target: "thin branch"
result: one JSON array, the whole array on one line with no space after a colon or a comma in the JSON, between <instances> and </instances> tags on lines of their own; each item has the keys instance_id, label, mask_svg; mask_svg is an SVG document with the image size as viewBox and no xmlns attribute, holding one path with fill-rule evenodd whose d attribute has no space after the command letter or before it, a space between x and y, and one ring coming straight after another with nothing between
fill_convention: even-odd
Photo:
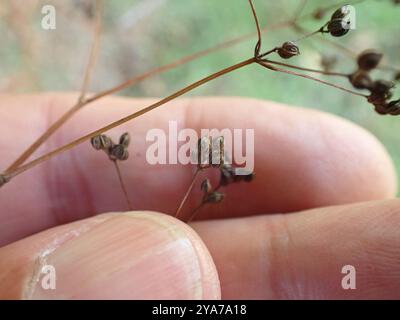
<instances>
[{"instance_id":1,"label":"thin branch","mask_svg":"<svg viewBox=\"0 0 400 320\"><path fill-rule=\"evenodd\" d=\"M331 76L335 76L346 77L346 78L350 75L348 74L337 72L331 72L309 68L302 67L289 64L272 60L266 59L265 59L261 61L263 61L268 63L287 67L299 70L316 73Z\"/></svg>"},{"instance_id":2,"label":"thin branch","mask_svg":"<svg viewBox=\"0 0 400 320\"><path fill-rule=\"evenodd\" d=\"M192 212L188 219L187 218L186 223L188 223L192 221L196 216L201 208L207 203L203 201L192 211Z\"/></svg>"},{"instance_id":3,"label":"thin branch","mask_svg":"<svg viewBox=\"0 0 400 320\"><path fill-rule=\"evenodd\" d=\"M90 51L89 58L85 71L83 82L77 102L65 113L57 120L30 146L8 167L6 171L10 171L14 170L24 163L46 140L76 113L80 109L87 103L84 102L88 87L89 86L98 54L100 45L102 23L103 11L103 0L96 0L96 19L93 31L93 40Z\"/></svg>"},{"instance_id":4,"label":"thin branch","mask_svg":"<svg viewBox=\"0 0 400 320\"><path fill-rule=\"evenodd\" d=\"M96 0L96 18L94 30L94 37L90 52L89 57L88 63L86 68L84 78L81 89L79 98L78 99L78 103L84 101L93 73L94 67L96 63L98 55L100 44L101 32L102 24L103 8L103 4L102 0Z\"/></svg>"},{"instance_id":5,"label":"thin branch","mask_svg":"<svg viewBox=\"0 0 400 320\"><path fill-rule=\"evenodd\" d=\"M124 194L124 196L126 200L129 210L133 211L133 207L129 199L129 196L126 188L124 182L123 177L121 173L119 165L117 161L118 160L113 160L116 170L118 177L119 182L121 186L121 188Z\"/></svg>"},{"instance_id":6,"label":"thin branch","mask_svg":"<svg viewBox=\"0 0 400 320\"><path fill-rule=\"evenodd\" d=\"M33 160L21 166L14 170L6 172L3 176L3 178L8 180L43 162L80 144L88 140L120 125L151 111L161 106L170 101L175 99L200 86L221 76L256 62L256 59L253 57L221 70L194 83L170 95L165 98L138 111L97 130L83 136L69 143Z\"/></svg>"},{"instance_id":7,"label":"thin branch","mask_svg":"<svg viewBox=\"0 0 400 320\"><path fill-rule=\"evenodd\" d=\"M194 175L193 176L191 183L188 188L176 211L175 214L175 218L178 218L180 213L190 194L201 171L198 167Z\"/></svg>"},{"instance_id":8,"label":"thin branch","mask_svg":"<svg viewBox=\"0 0 400 320\"><path fill-rule=\"evenodd\" d=\"M267 63L263 61L258 61L258 63L266 68L271 70L289 74L305 78L311 80L333 87L337 89L339 89L348 93L366 98L368 98L368 96L348 89L336 84L331 83L311 76L303 74L288 70L276 67Z\"/></svg>"},{"instance_id":9,"label":"thin branch","mask_svg":"<svg viewBox=\"0 0 400 320\"><path fill-rule=\"evenodd\" d=\"M167 71L175 67L194 60L221 49L229 47L254 37L254 33L250 33L240 37L229 40L215 46L186 57L164 66L152 70L127 81L110 89L101 92L87 99L77 103L73 106L52 125L31 145L4 171L7 173L13 172L29 158L50 136L60 128L78 111L85 106L105 96L116 93L130 86L132 86L156 74ZM261 32L265 32L267 28L270 30L292 26L293 26L293 20L287 20L262 29ZM313 12L299 17L299 19L308 19L313 17ZM341 4L336 4L323 8L323 10L327 10L338 7ZM353 1L351 4L362 2L363 0ZM277 50L273 49L272 52Z\"/></svg>"},{"instance_id":10,"label":"thin branch","mask_svg":"<svg viewBox=\"0 0 400 320\"><path fill-rule=\"evenodd\" d=\"M258 39L255 49L255 56L258 56L260 52L262 44L262 39L260 26L256 11L253 3L252 0L248 0L252 11L256 26L257 31Z\"/></svg>"},{"instance_id":11,"label":"thin branch","mask_svg":"<svg viewBox=\"0 0 400 320\"><path fill-rule=\"evenodd\" d=\"M83 107L104 97L118 92L122 90L135 85L155 75L167 71L184 64L200 58L214 52L240 43L253 37L255 33L251 33L232 39L207 49L198 52L175 61L171 63L154 69L126 81L110 89L103 91L91 97L86 99L80 103L77 103L73 106L52 125L31 145L6 169L6 172L10 172L16 169L26 161L41 145L70 119L77 112ZM285 22L279 23L269 27L270 31L276 29L289 26L290 22Z\"/></svg>"}]
</instances>

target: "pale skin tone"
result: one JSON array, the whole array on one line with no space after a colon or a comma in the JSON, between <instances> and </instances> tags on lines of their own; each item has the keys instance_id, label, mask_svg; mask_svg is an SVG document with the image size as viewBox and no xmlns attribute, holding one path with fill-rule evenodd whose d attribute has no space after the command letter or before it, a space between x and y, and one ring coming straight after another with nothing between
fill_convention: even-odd
<instances>
[{"instance_id":1,"label":"pale skin tone","mask_svg":"<svg viewBox=\"0 0 400 320\"><path fill-rule=\"evenodd\" d=\"M127 130L132 138L129 160L120 165L134 208L141 211L126 213L126 205L112 164L103 153L94 151L88 142L17 177L0 190L0 298L113 298L117 299L186 298L224 299L317 298L400 298L400 202L394 199L397 190L395 173L392 162L382 145L366 131L342 119L315 111L244 98L194 98L174 101L107 134L115 139ZM153 128L168 129L168 120L178 120L181 128L255 128L255 182L233 185L225 190L227 197L223 204L206 206L199 213L199 221L186 225L165 213L174 213L196 169L191 166L149 166L145 160L147 130ZM77 94L44 94L25 96L0 95L0 113L2 120L0 140L1 151L0 168L6 168L51 123L76 100ZM151 99L104 98L83 110L40 149L36 155L40 155L149 104ZM42 290L39 265L52 264L57 272L56 290ZM343 265L353 265L357 272L357 290L342 290ZM181 215L189 215L201 197L200 188L195 188ZM204 174L216 179L217 171Z\"/></svg>"}]
</instances>

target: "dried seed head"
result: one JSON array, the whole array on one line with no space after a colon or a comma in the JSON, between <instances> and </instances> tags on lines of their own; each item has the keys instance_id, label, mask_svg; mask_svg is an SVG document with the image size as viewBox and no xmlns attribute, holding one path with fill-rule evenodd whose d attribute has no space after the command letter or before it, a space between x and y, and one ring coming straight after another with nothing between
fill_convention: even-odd
<instances>
[{"instance_id":1,"label":"dried seed head","mask_svg":"<svg viewBox=\"0 0 400 320\"><path fill-rule=\"evenodd\" d=\"M220 174L221 172L220 179L220 184L223 186L225 186L232 182L235 174L235 171L233 167L229 164L223 164L220 168Z\"/></svg>"},{"instance_id":2,"label":"dried seed head","mask_svg":"<svg viewBox=\"0 0 400 320\"><path fill-rule=\"evenodd\" d=\"M210 167L210 159L211 141L210 137L203 136L205 137L201 137L198 141L197 148L198 168L202 169Z\"/></svg>"},{"instance_id":3,"label":"dried seed head","mask_svg":"<svg viewBox=\"0 0 400 320\"><path fill-rule=\"evenodd\" d=\"M350 14L351 7L349 5L345 5L341 7L334 12L331 17L331 20L340 19L342 19L346 17Z\"/></svg>"},{"instance_id":4,"label":"dried seed head","mask_svg":"<svg viewBox=\"0 0 400 320\"><path fill-rule=\"evenodd\" d=\"M383 103L374 103L375 111L379 114L383 115L387 114L387 105L384 101Z\"/></svg>"},{"instance_id":5,"label":"dried seed head","mask_svg":"<svg viewBox=\"0 0 400 320\"><path fill-rule=\"evenodd\" d=\"M94 149L99 150L106 150L112 146L113 145L112 141L108 136L104 135L98 135L100 136L96 136L91 139L91 143Z\"/></svg>"},{"instance_id":6,"label":"dried seed head","mask_svg":"<svg viewBox=\"0 0 400 320\"><path fill-rule=\"evenodd\" d=\"M119 143L125 147L126 149L129 145L130 141L130 136L128 132L127 132L123 134L122 134L120 138Z\"/></svg>"},{"instance_id":7,"label":"dried seed head","mask_svg":"<svg viewBox=\"0 0 400 320\"><path fill-rule=\"evenodd\" d=\"M388 107L388 113L392 115L399 115L400 113L400 99L398 100L397 100L389 102Z\"/></svg>"},{"instance_id":8,"label":"dried seed head","mask_svg":"<svg viewBox=\"0 0 400 320\"><path fill-rule=\"evenodd\" d=\"M371 49L362 52L358 57L357 62L360 69L367 71L369 71L376 68L380 62L383 56L383 54L375 50Z\"/></svg>"},{"instance_id":9,"label":"dried seed head","mask_svg":"<svg viewBox=\"0 0 400 320\"><path fill-rule=\"evenodd\" d=\"M361 89L370 89L374 83L369 75L369 73L363 70L358 70L349 76L349 79L354 88Z\"/></svg>"},{"instance_id":10,"label":"dried seed head","mask_svg":"<svg viewBox=\"0 0 400 320\"><path fill-rule=\"evenodd\" d=\"M291 41L287 41L289 42L285 42L280 48L278 48L277 52L281 58L286 59L287 59L291 58L300 54L300 52L298 46L293 42Z\"/></svg>"},{"instance_id":11,"label":"dried seed head","mask_svg":"<svg viewBox=\"0 0 400 320\"><path fill-rule=\"evenodd\" d=\"M222 136L212 139L212 146L210 154L210 163L211 163L213 167L219 167L223 164L225 160L224 153L225 153L224 148L224 138L225 137Z\"/></svg>"},{"instance_id":12,"label":"dried seed head","mask_svg":"<svg viewBox=\"0 0 400 320\"><path fill-rule=\"evenodd\" d=\"M400 98L399 100L388 102L390 103L374 104L375 108L375 111L380 114L385 115L389 114L392 115L399 115L400 113Z\"/></svg>"},{"instance_id":13,"label":"dried seed head","mask_svg":"<svg viewBox=\"0 0 400 320\"><path fill-rule=\"evenodd\" d=\"M391 90L394 86L394 83L389 81L383 80L378 80L373 83L371 90L370 88L371 94L368 98L368 102L369 102L375 105L379 105L380 107L385 105L387 100L391 98L392 94Z\"/></svg>"},{"instance_id":14,"label":"dried seed head","mask_svg":"<svg viewBox=\"0 0 400 320\"><path fill-rule=\"evenodd\" d=\"M350 20L343 18L339 19L334 19L329 22L327 27L330 34L335 37L339 37L343 36L349 32L350 28Z\"/></svg>"},{"instance_id":15,"label":"dried seed head","mask_svg":"<svg viewBox=\"0 0 400 320\"><path fill-rule=\"evenodd\" d=\"M218 203L222 202L225 196L224 193L218 192L216 191L209 194L205 197L204 202L209 203Z\"/></svg>"},{"instance_id":16,"label":"dried seed head","mask_svg":"<svg viewBox=\"0 0 400 320\"><path fill-rule=\"evenodd\" d=\"M129 152L128 151L123 145L119 144L114 146L113 146L110 151L109 156L111 160L118 160L122 161L127 160L129 156Z\"/></svg>"},{"instance_id":17,"label":"dried seed head","mask_svg":"<svg viewBox=\"0 0 400 320\"><path fill-rule=\"evenodd\" d=\"M391 89L395 87L395 85L393 82L385 80L378 80L373 83L372 93L380 94L388 96L390 92Z\"/></svg>"},{"instance_id":18,"label":"dried seed head","mask_svg":"<svg viewBox=\"0 0 400 320\"><path fill-rule=\"evenodd\" d=\"M212 187L211 183L209 179L205 179L202 183L201 186L201 190L206 194L210 193L212 189Z\"/></svg>"}]
</instances>

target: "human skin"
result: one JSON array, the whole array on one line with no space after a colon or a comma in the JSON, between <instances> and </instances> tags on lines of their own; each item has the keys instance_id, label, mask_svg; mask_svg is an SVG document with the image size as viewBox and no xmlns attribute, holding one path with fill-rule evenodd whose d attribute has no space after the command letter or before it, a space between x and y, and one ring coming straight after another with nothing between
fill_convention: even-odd
<instances>
[{"instance_id":1,"label":"human skin","mask_svg":"<svg viewBox=\"0 0 400 320\"><path fill-rule=\"evenodd\" d=\"M400 202L394 199L397 187L394 167L384 147L368 132L345 120L320 112L251 99L222 97L179 99L107 133L116 140L125 130L131 134L130 159L119 164L135 211L128 212L113 165L102 152L94 151L87 142L18 176L0 190L0 298L5 299L94 299L98 298L125 299L283 299L400 298ZM188 225L171 217L191 181L195 168L191 166L175 165L150 166L146 161L146 131L153 128L168 130L168 120L177 120L181 128L253 128L255 132L255 166L256 178L253 182L232 184L225 189L226 199L222 204L205 206L199 213L199 220ZM4 169L77 99L77 94L49 94L35 95L0 95L0 113L2 121L0 139L1 152L0 167ZM130 99L109 97L87 106L42 146L36 156L54 149L78 137L148 105L153 99ZM40 285L40 265L52 264L58 273L56 290L44 290ZM356 290L343 290L341 267L352 264L356 269ZM181 215L188 216L201 197L201 191L195 187ZM216 182L217 170L201 173Z\"/></svg>"}]
</instances>

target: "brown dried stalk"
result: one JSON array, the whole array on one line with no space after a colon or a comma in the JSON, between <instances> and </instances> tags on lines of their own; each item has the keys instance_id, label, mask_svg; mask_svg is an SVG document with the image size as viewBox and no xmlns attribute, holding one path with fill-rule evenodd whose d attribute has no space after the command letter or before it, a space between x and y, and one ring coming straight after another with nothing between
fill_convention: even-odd
<instances>
[{"instance_id":1,"label":"brown dried stalk","mask_svg":"<svg viewBox=\"0 0 400 320\"><path fill-rule=\"evenodd\" d=\"M267 62L261 60L261 58L278 50L280 48L274 48L263 54L259 54L258 50L256 50L256 56L221 70L194 83L178 91L159 101L136 112L95 131L81 137L61 147L56 149L25 164L18 167L13 166L7 170L5 174L0 175L3 184L12 178L33 167L51 158L76 146L85 141L142 115L154 109L159 107L168 102L198 87L223 75L253 63L256 62L271 70L278 71L306 78L340 89L349 93L364 97L367 97L359 93L328 82L313 77L287 70L274 67ZM256 24L259 38L258 43L261 43L261 34L259 24L256 13L252 5L252 10ZM57 129L53 125L53 129ZM72 111L68 113L71 115Z\"/></svg>"},{"instance_id":2,"label":"brown dried stalk","mask_svg":"<svg viewBox=\"0 0 400 320\"><path fill-rule=\"evenodd\" d=\"M7 174L13 171L26 161L45 141L68 121L76 113L85 106L104 97L118 92L124 89L134 85L144 80L156 75L205 56L211 53L240 43L253 37L255 33L250 33L239 37L229 40L215 46L185 57L169 64L156 68L124 82L114 87L96 94L90 98L84 99L82 94L78 101L78 103L73 106L53 124L30 146L6 169L5 173ZM286 27L293 26L293 20L288 20L283 22L263 28L260 32L264 32L267 30L273 30ZM296 15L296 21L299 19L308 19L313 17L312 13L299 17L302 10L299 8ZM329 10L340 5L338 4L325 7L324 10ZM95 38L100 34L99 29L101 28L96 28ZM93 63L89 62L87 70L91 70ZM95 45L92 47L95 48L99 46ZM93 48L91 52L96 52ZM83 84L83 88L87 87ZM90 77L85 76L85 79ZM87 90L86 89L81 91L83 92ZM88 82L86 79L84 83ZM102 16L101 14L96 16Z\"/></svg>"}]
</instances>

